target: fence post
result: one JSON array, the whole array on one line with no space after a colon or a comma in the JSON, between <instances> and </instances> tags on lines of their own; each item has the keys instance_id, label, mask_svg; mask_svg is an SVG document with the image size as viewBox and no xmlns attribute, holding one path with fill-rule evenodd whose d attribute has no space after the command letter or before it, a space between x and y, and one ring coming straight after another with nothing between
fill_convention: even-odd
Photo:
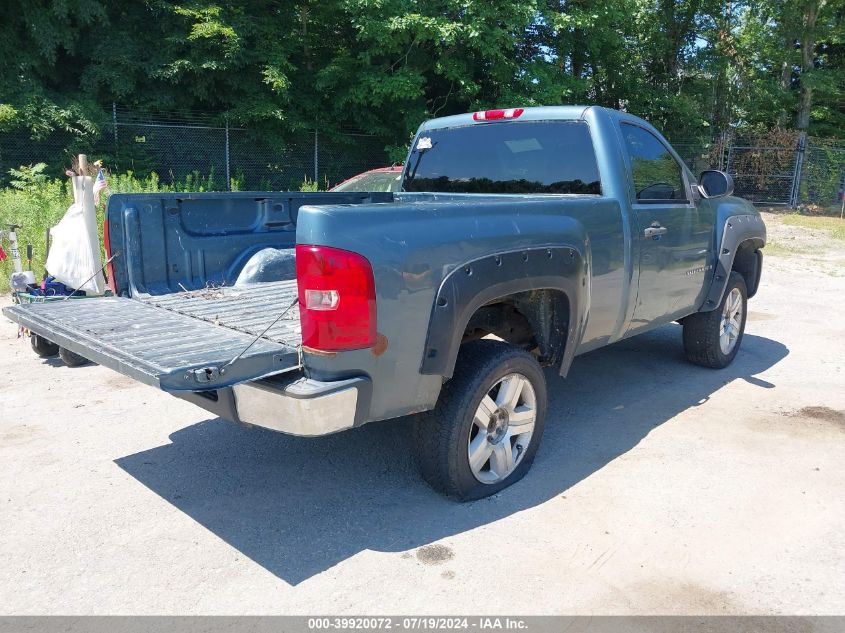
<instances>
[{"instance_id":1,"label":"fence post","mask_svg":"<svg viewBox=\"0 0 845 633\"><path fill-rule=\"evenodd\" d=\"M790 193L790 198L789 202L790 206L794 208L798 206L800 194L801 174L802 176L804 158L806 149L807 137L806 132L802 131L799 136L798 144L796 150L796 154L795 163L792 181L792 189Z\"/></svg>"},{"instance_id":2,"label":"fence post","mask_svg":"<svg viewBox=\"0 0 845 633\"><path fill-rule=\"evenodd\" d=\"M112 108L113 136L114 145L115 163L117 159L118 149L118 139L117 122L117 118L116 103L113 101Z\"/></svg>"},{"instance_id":3,"label":"fence post","mask_svg":"<svg viewBox=\"0 0 845 633\"><path fill-rule=\"evenodd\" d=\"M229 127L228 113L227 112L224 118L225 122L225 162L226 184L226 189L231 191L230 161L230 150Z\"/></svg>"},{"instance_id":4,"label":"fence post","mask_svg":"<svg viewBox=\"0 0 845 633\"><path fill-rule=\"evenodd\" d=\"M319 178L319 160L318 137L318 129L314 128L314 181L317 182Z\"/></svg>"},{"instance_id":5,"label":"fence post","mask_svg":"<svg viewBox=\"0 0 845 633\"><path fill-rule=\"evenodd\" d=\"M725 161L726 156L725 155L726 145L731 142L731 138L728 132L720 132L719 145L719 170L727 172L727 167Z\"/></svg>"},{"instance_id":6,"label":"fence post","mask_svg":"<svg viewBox=\"0 0 845 633\"><path fill-rule=\"evenodd\" d=\"M728 149L726 162L725 167L723 171L730 174L731 163L733 151L733 144L734 140L733 137L730 137L727 142L728 142Z\"/></svg>"}]
</instances>

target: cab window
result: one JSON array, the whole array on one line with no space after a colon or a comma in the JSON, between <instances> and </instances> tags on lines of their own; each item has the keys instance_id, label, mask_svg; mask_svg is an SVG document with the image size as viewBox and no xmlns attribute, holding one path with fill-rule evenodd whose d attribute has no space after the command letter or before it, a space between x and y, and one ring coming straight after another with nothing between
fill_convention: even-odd
<instances>
[{"instance_id":1,"label":"cab window","mask_svg":"<svg viewBox=\"0 0 845 633\"><path fill-rule=\"evenodd\" d=\"M403 184L405 191L499 194L562 194L601 195L601 189L598 166L589 128L586 123L579 121L505 121L430 130L421 134L413 145Z\"/></svg>"},{"instance_id":2,"label":"cab window","mask_svg":"<svg viewBox=\"0 0 845 633\"><path fill-rule=\"evenodd\" d=\"M636 201L642 203L653 203L686 201L687 197L681 167L668 150L652 133L638 126L622 122L621 127L630 163L631 173Z\"/></svg>"}]
</instances>

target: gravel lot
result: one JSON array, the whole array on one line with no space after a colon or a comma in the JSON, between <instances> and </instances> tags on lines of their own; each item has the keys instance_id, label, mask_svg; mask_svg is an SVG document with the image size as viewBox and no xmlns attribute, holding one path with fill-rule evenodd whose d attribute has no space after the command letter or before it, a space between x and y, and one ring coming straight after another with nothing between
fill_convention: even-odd
<instances>
[{"instance_id":1,"label":"gravel lot","mask_svg":"<svg viewBox=\"0 0 845 633\"><path fill-rule=\"evenodd\" d=\"M73 369L37 358L9 321L0 321L0 614L372 613L377 614L459 613L466 614L845 614L845 247L804 229L780 226L775 216L766 215L774 242L804 245L809 252L768 257L761 290L752 302L744 345L733 366L719 372L692 366L683 361L679 327L674 325L578 358L567 381L549 371L550 417L535 467L523 481L489 500L460 505L441 498L417 478L405 421L382 423L323 439L302 439L230 424L186 403L95 365Z\"/></svg>"}]
</instances>

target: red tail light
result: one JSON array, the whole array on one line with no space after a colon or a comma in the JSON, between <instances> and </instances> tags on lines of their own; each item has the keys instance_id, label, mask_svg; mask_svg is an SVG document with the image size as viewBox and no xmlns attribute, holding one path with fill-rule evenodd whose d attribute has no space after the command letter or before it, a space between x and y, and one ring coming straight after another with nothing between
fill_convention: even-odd
<instances>
[{"instance_id":1,"label":"red tail light","mask_svg":"<svg viewBox=\"0 0 845 633\"><path fill-rule=\"evenodd\" d=\"M296 245L296 265L300 316L303 346L325 351L337 351L372 347L376 340L376 307L374 278L372 268L368 260L357 253L323 246Z\"/></svg>"},{"instance_id":2,"label":"red tail light","mask_svg":"<svg viewBox=\"0 0 845 633\"><path fill-rule=\"evenodd\" d=\"M112 255L111 250L108 218L106 217L103 223L103 238L105 254L107 261ZM114 273L114 264L113 261L106 264L107 284L110 289L111 289L112 293L117 294L116 289L116 283Z\"/></svg>"},{"instance_id":3,"label":"red tail light","mask_svg":"<svg viewBox=\"0 0 845 633\"><path fill-rule=\"evenodd\" d=\"M498 109L474 112L473 119L476 121L480 121L517 118L524 112L524 108L513 108L509 109Z\"/></svg>"}]
</instances>

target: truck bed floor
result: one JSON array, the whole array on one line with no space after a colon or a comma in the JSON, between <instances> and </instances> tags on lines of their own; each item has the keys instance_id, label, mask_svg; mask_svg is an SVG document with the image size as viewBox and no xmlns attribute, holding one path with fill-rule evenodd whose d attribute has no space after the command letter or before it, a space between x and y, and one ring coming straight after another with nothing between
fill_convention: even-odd
<instances>
[{"instance_id":1,"label":"truck bed floor","mask_svg":"<svg viewBox=\"0 0 845 633\"><path fill-rule=\"evenodd\" d=\"M199 319L251 335L257 336L297 299L297 280L285 281L262 283L239 287L217 287L157 296L149 296L141 299L146 303L174 312ZM298 308L295 304L263 337L266 339L296 347L301 341L301 335Z\"/></svg>"}]
</instances>

